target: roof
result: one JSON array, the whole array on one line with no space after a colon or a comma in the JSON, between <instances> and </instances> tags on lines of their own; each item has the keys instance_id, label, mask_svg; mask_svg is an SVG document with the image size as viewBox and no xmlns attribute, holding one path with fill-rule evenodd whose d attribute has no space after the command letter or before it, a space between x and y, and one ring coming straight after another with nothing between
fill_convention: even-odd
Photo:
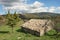
<instances>
[{"instance_id":1,"label":"roof","mask_svg":"<svg viewBox=\"0 0 60 40\"><path fill-rule=\"evenodd\" d=\"M45 25L45 23L49 20L44 19L32 19L28 21L23 24L22 27L28 28L32 30L38 31L43 27L41 26ZM48 21L52 22L51 21L51 20Z\"/></svg>"}]
</instances>

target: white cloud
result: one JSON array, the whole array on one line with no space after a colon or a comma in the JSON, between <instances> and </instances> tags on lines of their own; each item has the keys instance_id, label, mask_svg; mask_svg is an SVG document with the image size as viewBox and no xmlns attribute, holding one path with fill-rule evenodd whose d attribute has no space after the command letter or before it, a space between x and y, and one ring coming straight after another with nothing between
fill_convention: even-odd
<instances>
[{"instance_id":1,"label":"white cloud","mask_svg":"<svg viewBox=\"0 0 60 40\"><path fill-rule=\"evenodd\" d=\"M37 12L35 13L43 12L47 12L48 7L38 7L40 8L32 9L28 12L34 13Z\"/></svg>"},{"instance_id":2,"label":"white cloud","mask_svg":"<svg viewBox=\"0 0 60 40\"><path fill-rule=\"evenodd\" d=\"M33 4L27 4L27 2L28 0L0 0L0 4L2 4L3 5L3 7L6 10L10 9L10 10L19 10L20 11L28 12L28 13L35 13L36 12L39 13L39 12L57 12L57 10L60 10L60 7L54 7L53 5L52 7L45 7L45 4L38 1L35 1ZM59 12L59 11L58 12Z\"/></svg>"},{"instance_id":3,"label":"white cloud","mask_svg":"<svg viewBox=\"0 0 60 40\"><path fill-rule=\"evenodd\" d=\"M11 9L16 10L27 10L27 6L25 5L17 5L17 6L5 7L5 9L10 9L13 10Z\"/></svg>"},{"instance_id":4,"label":"white cloud","mask_svg":"<svg viewBox=\"0 0 60 40\"><path fill-rule=\"evenodd\" d=\"M54 7L50 7L49 10L49 12L55 12L56 8Z\"/></svg>"},{"instance_id":5,"label":"white cloud","mask_svg":"<svg viewBox=\"0 0 60 40\"><path fill-rule=\"evenodd\" d=\"M3 6L8 7L16 5L22 4L27 2L27 0L0 0L0 4L5 5Z\"/></svg>"},{"instance_id":6,"label":"white cloud","mask_svg":"<svg viewBox=\"0 0 60 40\"><path fill-rule=\"evenodd\" d=\"M24 3L19 3L21 4L13 2L13 4L12 2L13 6L6 7L5 5L5 9L16 9L19 10L17 9L22 10L26 10L24 11L29 10L29 12L32 8L33 11L33 9L37 9L41 7L42 5L43 7L43 3L41 3L37 1L35 2L34 3L29 5Z\"/></svg>"},{"instance_id":7,"label":"white cloud","mask_svg":"<svg viewBox=\"0 0 60 40\"><path fill-rule=\"evenodd\" d=\"M36 0L33 4L34 7L37 7L44 6L44 3L41 3L37 1Z\"/></svg>"},{"instance_id":8,"label":"white cloud","mask_svg":"<svg viewBox=\"0 0 60 40\"><path fill-rule=\"evenodd\" d=\"M60 7L58 7L56 8L60 10Z\"/></svg>"}]
</instances>

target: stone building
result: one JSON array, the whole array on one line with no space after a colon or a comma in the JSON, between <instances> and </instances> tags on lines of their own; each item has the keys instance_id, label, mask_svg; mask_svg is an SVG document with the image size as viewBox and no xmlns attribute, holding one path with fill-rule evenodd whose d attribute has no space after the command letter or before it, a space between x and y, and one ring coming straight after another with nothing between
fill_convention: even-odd
<instances>
[{"instance_id":1,"label":"stone building","mask_svg":"<svg viewBox=\"0 0 60 40\"><path fill-rule=\"evenodd\" d=\"M46 32L52 29L53 29L54 24L51 20L43 19L32 19L26 22L21 26L22 28L25 32L30 32L28 33L34 34L39 36L43 36Z\"/></svg>"}]
</instances>

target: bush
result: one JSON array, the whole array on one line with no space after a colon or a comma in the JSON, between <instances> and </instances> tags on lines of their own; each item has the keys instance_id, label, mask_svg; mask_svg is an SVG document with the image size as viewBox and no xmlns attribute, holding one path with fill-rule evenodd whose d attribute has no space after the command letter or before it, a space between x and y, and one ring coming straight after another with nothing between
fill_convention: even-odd
<instances>
[{"instance_id":1,"label":"bush","mask_svg":"<svg viewBox=\"0 0 60 40\"><path fill-rule=\"evenodd\" d=\"M45 34L50 35L56 35L57 33L57 31L53 29L49 31Z\"/></svg>"}]
</instances>

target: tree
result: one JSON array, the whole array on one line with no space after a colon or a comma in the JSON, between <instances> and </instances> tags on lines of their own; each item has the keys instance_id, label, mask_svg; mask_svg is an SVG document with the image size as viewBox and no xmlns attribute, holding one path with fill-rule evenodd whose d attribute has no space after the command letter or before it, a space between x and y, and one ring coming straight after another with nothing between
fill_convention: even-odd
<instances>
[{"instance_id":1,"label":"tree","mask_svg":"<svg viewBox=\"0 0 60 40\"><path fill-rule=\"evenodd\" d=\"M13 28L15 27L16 23L20 21L21 20L17 14L16 15L16 11L14 14L10 14L9 10L7 15L8 23L7 23L12 29L12 34L13 32Z\"/></svg>"}]
</instances>

